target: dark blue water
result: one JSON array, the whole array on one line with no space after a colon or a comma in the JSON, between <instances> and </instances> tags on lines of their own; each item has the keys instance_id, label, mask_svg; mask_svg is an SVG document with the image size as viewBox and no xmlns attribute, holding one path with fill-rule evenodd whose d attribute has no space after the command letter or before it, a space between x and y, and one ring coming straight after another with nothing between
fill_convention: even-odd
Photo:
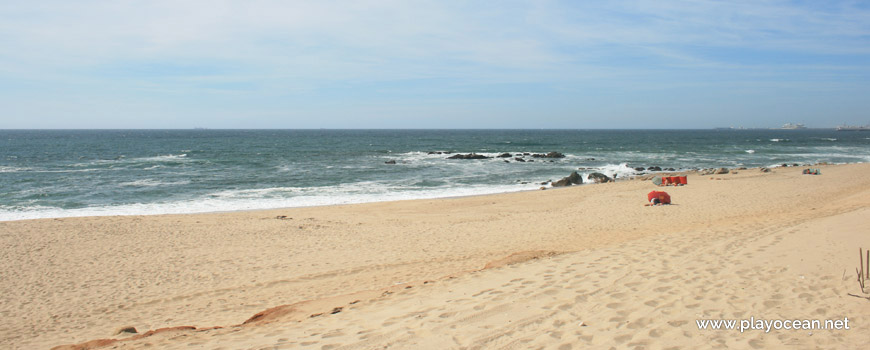
<instances>
[{"instance_id":1,"label":"dark blue water","mask_svg":"<svg viewBox=\"0 0 870 350\"><path fill-rule=\"evenodd\" d=\"M0 130L0 220L68 216L205 212L334 204L507 192L538 188L543 181L560 178L581 167L583 175L596 171L623 177L639 173L632 168L655 166L678 169L773 166L781 164L846 163L870 161L870 133L825 130ZM559 159L522 158L535 162L519 162L514 159L452 160L431 151L484 154L561 152L567 157Z\"/></svg>"}]
</instances>

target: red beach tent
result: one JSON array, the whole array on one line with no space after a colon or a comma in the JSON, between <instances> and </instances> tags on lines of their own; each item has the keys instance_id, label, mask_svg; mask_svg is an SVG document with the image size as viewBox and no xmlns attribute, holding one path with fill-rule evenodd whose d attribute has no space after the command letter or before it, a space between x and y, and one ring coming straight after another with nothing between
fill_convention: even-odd
<instances>
[{"instance_id":1,"label":"red beach tent","mask_svg":"<svg viewBox=\"0 0 870 350\"><path fill-rule=\"evenodd\" d=\"M648 201L650 201L654 198L658 198L660 203L665 204L669 204L671 203L671 199L668 193L667 193L663 191L652 191L648 193Z\"/></svg>"}]
</instances>

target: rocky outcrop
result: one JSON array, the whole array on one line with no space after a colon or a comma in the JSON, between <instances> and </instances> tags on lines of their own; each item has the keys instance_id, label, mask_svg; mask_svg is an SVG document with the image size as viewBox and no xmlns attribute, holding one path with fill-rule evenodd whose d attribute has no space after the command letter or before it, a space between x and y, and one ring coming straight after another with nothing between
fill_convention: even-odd
<instances>
[{"instance_id":1,"label":"rocky outcrop","mask_svg":"<svg viewBox=\"0 0 870 350\"><path fill-rule=\"evenodd\" d=\"M396 161L394 160L388 160L390 161L386 161L385 164L389 164L392 165L396 164Z\"/></svg>"},{"instance_id":2,"label":"rocky outcrop","mask_svg":"<svg viewBox=\"0 0 870 350\"><path fill-rule=\"evenodd\" d=\"M446 158L449 159L489 159L490 157L474 153L469 153L471 154L457 154Z\"/></svg>"},{"instance_id":3,"label":"rocky outcrop","mask_svg":"<svg viewBox=\"0 0 870 350\"><path fill-rule=\"evenodd\" d=\"M561 187L574 185L583 183L582 177L575 171L570 174L569 176L557 181L552 183L552 187Z\"/></svg>"},{"instance_id":4,"label":"rocky outcrop","mask_svg":"<svg viewBox=\"0 0 870 350\"><path fill-rule=\"evenodd\" d=\"M658 166L650 166L652 167L648 167L647 170L652 171L662 171L662 168Z\"/></svg>"},{"instance_id":5,"label":"rocky outcrop","mask_svg":"<svg viewBox=\"0 0 870 350\"><path fill-rule=\"evenodd\" d=\"M601 173L595 172L588 175L588 179L595 182L596 183L605 183L613 181L611 178Z\"/></svg>"},{"instance_id":6,"label":"rocky outcrop","mask_svg":"<svg viewBox=\"0 0 870 350\"><path fill-rule=\"evenodd\" d=\"M548 152L550 153L542 154L532 154L532 157L539 158L563 158L566 156L565 155L559 152Z\"/></svg>"},{"instance_id":7,"label":"rocky outcrop","mask_svg":"<svg viewBox=\"0 0 870 350\"><path fill-rule=\"evenodd\" d=\"M513 156L509 153L503 153L499 155L498 154L497 158L509 158Z\"/></svg>"}]
</instances>

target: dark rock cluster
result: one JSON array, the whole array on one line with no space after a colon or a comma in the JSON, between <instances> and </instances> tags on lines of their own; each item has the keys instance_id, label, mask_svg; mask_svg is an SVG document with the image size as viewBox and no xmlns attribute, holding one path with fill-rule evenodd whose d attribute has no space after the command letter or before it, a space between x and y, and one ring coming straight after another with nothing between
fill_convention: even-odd
<instances>
[{"instance_id":1,"label":"dark rock cluster","mask_svg":"<svg viewBox=\"0 0 870 350\"><path fill-rule=\"evenodd\" d=\"M575 171L570 174L569 176L552 183L552 187L561 187L582 184L583 180L581 176Z\"/></svg>"},{"instance_id":2,"label":"dark rock cluster","mask_svg":"<svg viewBox=\"0 0 870 350\"><path fill-rule=\"evenodd\" d=\"M559 152L548 152L550 153L542 154L531 154L532 157L537 158L563 158L566 156L565 155Z\"/></svg>"},{"instance_id":3,"label":"dark rock cluster","mask_svg":"<svg viewBox=\"0 0 870 350\"><path fill-rule=\"evenodd\" d=\"M596 183L605 183L613 181L614 180L604 174L597 172L595 172L588 175L588 178Z\"/></svg>"}]
</instances>

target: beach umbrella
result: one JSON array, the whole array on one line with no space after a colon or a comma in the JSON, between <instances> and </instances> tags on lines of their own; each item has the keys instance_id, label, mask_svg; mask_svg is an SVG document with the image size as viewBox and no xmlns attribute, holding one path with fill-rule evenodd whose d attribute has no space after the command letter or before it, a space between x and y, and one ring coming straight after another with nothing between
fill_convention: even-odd
<instances>
[{"instance_id":1,"label":"beach umbrella","mask_svg":"<svg viewBox=\"0 0 870 350\"><path fill-rule=\"evenodd\" d=\"M660 203L665 204L669 204L671 203L671 199L668 193L667 193L663 191L652 191L648 193L648 201L652 201L653 198L658 198L659 202Z\"/></svg>"},{"instance_id":2,"label":"beach umbrella","mask_svg":"<svg viewBox=\"0 0 870 350\"><path fill-rule=\"evenodd\" d=\"M661 186L662 182L662 178L661 176L657 176L652 179L652 183L656 185L657 186Z\"/></svg>"}]
</instances>

